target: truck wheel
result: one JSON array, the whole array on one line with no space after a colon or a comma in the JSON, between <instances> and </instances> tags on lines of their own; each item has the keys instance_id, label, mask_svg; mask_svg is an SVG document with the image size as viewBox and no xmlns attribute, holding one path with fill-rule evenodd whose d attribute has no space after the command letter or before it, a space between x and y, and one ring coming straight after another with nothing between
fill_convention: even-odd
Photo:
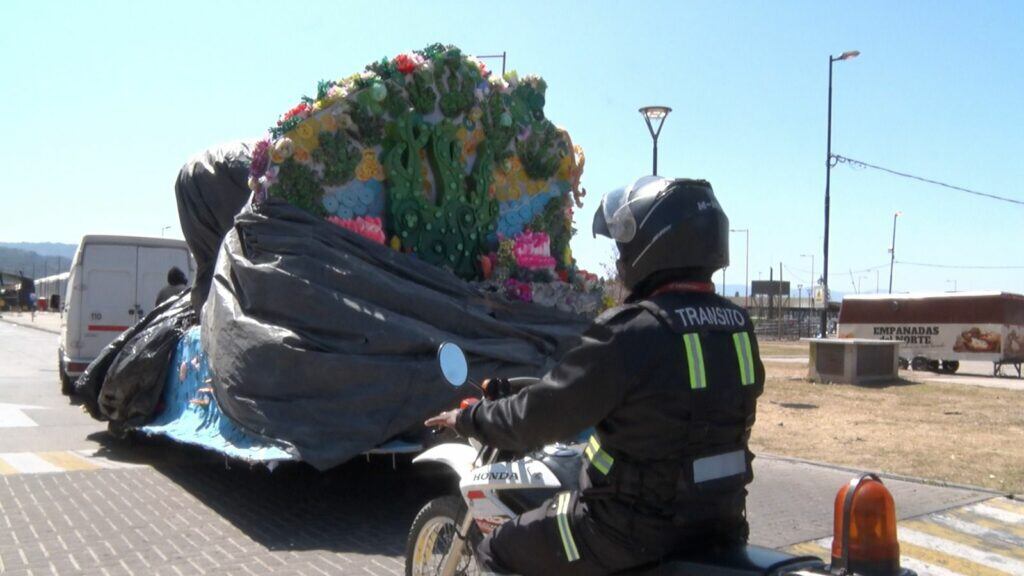
<instances>
[{"instance_id":1,"label":"truck wheel","mask_svg":"<svg viewBox=\"0 0 1024 576\"><path fill-rule=\"evenodd\" d=\"M911 369L915 371L924 371L929 369L929 360L924 357L919 356L914 358L911 363Z\"/></svg>"},{"instance_id":2,"label":"truck wheel","mask_svg":"<svg viewBox=\"0 0 1024 576\"><path fill-rule=\"evenodd\" d=\"M898 363L899 369L908 369L910 365L910 363L906 358L900 357L899 356Z\"/></svg>"},{"instance_id":3,"label":"truck wheel","mask_svg":"<svg viewBox=\"0 0 1024 576\"><path fill-rule=\"evenodd\" d=\"M927 370L938 373L940 370L940 362L937 360L928 360Z\"/></svg>"},{"instance_id":4,"label":"truck wheel","mask_svg":"<svg viewBox=\"0 0 1024 576\"><path fill-rule=\"evenodd\" d=\"M452 552L452 547L455 542L460 520L467 511L463 501L458 496L445 496L430 501L422 508L413 521L407 540L405 559L405 576L418 576L440 574L445 557ZM471 554L466 554L458 566L457 574L478 574L477 566Z\"/></svg>"},{"instance_id":5,"label":"truck wheel","mask_svg":"<svg viewBox=\"0 0 1024 576\"><path fill-rule=\"evenodd\" d=\"M959 361L952 360L952 361L947 360L942 362L942 373L953 374L957 372L960 364Z\"/></svg>"}]
</instances>

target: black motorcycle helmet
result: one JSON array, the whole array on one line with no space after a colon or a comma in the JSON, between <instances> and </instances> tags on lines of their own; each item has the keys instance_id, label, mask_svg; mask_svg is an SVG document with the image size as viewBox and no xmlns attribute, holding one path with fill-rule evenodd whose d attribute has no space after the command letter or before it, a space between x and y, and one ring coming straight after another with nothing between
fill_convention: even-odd
<instances>
[{"instance_id":1,"label":"black motorcycle helmet","mask_svg":"<svg viewBox=\"0 0 1024 576\"><path fill-rule=\"evenodd\" d=\"M646 176L626 187L607 193L594 217L593 232L615 240L619 254L618 265L621 281L632 293L646 280L656 277L677 275L708 279L714 271L729 265L729 223L708 182L703 180L681 179L671 180L655 176Z\"/></svg>"}]
</instances>

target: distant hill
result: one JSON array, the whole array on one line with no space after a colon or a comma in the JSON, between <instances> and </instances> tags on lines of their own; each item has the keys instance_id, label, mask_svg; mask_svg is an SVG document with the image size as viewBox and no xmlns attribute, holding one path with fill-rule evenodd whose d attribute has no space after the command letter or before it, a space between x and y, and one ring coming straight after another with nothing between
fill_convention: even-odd
<instances>
[{"instance_id":1,"label":"distant hill","mask_svg":"<svg viewBox=\"0 0 1024 576\"><path fill-rule=\"evenodd\" d=\"M68 271L76 246L68 244L44 243L35 244L29 243L0 243L0 271L12 274L20 274L32 278L39 278ZM49 251L46 255L34 250L19 248L19 246L34 246Z\"/></svg>"},{"instance_id":2,"label":"distant hill","mask_svg":"<svg viewBox=\"0 0 1024 576\"><path fill-rule=\"evenodd\" d=\"M26 251L33 252L41 256L59 256L70 260L73 256L78 244L57 243L49 242L36 243L26 242L0 242L0 248L8 248Z\"/></svg>"}]
</instances>

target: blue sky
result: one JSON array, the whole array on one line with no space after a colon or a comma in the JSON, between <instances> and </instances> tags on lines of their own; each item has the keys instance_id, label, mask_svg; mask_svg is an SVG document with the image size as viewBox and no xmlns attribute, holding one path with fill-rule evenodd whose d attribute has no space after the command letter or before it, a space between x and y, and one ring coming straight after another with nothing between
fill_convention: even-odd
<instances>
[{"instance_id":1,"label":"blue sky","mask_svg":"<svg viewBox=\"0 0 1024 576\"><path fill-rule=\"evenodd\" d=\"M650 138L636 108L650 103L673 106L659 142L662 175L706 178L712 183L735 228L750 228L750 277L765 279L780 260L793 283L810 284L811 253L820 276L828 55L857 48L863 55L835 66L833 152L993 194L1024 198L1024 2L991 2L375 2L3 2L0 9L0 101L2 105L0 241L76 241L85 233L159 234L165 225L180 237L172 188L178 169L192 153L223 141L258 137L320 79L347 76L373 60L440 41L479 55L507 51L510 69L543 75L549 83L546 113L587 150L584 185L589 191L573 247L583 266L596 270L612 258L609 244L589 235L590 219L602 193L650 171ZM893 212L902 210L897 236L897 260L932 264L1022 267L1011 270L940 269L896 264L896 290L992 289L1024 292L1024 206L990 201L870 171L838 166L832 174L831 287L841 291L875 291L875 267L887 264ZM729 284L743 281L744 236L733 235L733 265L727 272ZM877 282L886 290L889 268L878 269Z\"/></svg>"}]
</instances>

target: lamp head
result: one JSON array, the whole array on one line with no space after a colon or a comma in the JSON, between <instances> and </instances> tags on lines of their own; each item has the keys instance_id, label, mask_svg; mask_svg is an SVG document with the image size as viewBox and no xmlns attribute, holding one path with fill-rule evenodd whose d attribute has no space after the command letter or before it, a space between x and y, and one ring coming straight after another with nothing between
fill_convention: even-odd
<instances>
[{"instance_id":1,"label":"lamp head","mask_svg":"<svg viewBox=\"0 0 1024 576\"><path fill-rule=\"evenodd\" d=\"M648 120L660 120L665 118L672 110L670 107L662 106L646 106L639 109L639 112L645 116Z\"/></svg>"}]
</instances>

